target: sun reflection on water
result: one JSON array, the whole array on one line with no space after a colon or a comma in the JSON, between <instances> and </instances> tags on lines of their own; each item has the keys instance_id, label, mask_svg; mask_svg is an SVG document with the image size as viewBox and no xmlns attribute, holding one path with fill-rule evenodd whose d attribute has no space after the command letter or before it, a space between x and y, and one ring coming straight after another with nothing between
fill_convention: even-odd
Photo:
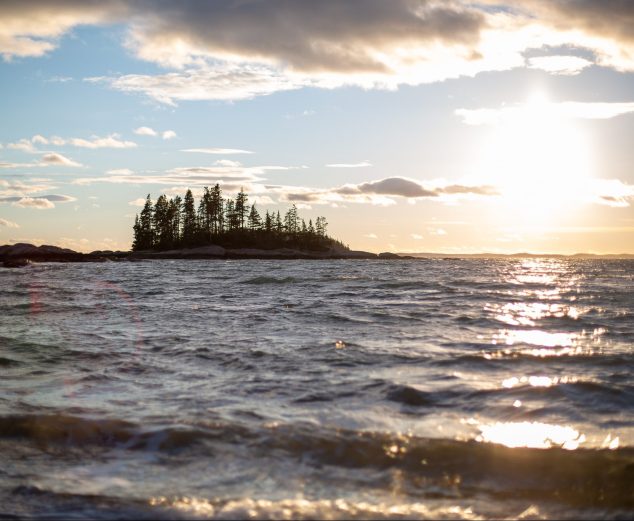
<instances>
[{"instance_id":1,"label":"sun reflection on water","mask_svg":"<svg viewBox=\"0 0 634 521\"><path fill-rule=\"evenodd\" d=\"M503 380L502 385L505 388L512 388L521 384L526 385L527 384L532 387L549 387L560 384L574 383L579 380L575 377L570 377L566 376L560 377L534 376L523 376L521 377L511 377Z\"/></svg>"},{"instance_id":2,"label":"sun reflection on water","mask_svg":"<svg viewBox=\"0 0 634 521\"><path fill-rule=\"evenodd\" d=\"M493 424L479 426L481 434L476 437L476 441L501 444L511 448L525 447L530 448L547 448L558 447L570 450L577 449L581 443L586 441L585 435L571 427L535 422L497 422Z\"/></svg>"}]
</instances>

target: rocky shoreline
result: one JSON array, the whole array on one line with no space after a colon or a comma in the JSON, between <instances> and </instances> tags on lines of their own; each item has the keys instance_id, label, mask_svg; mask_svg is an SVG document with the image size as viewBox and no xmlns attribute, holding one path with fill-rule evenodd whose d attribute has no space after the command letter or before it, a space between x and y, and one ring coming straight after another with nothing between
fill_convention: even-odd
<instances>
[{"instance_id":1,"label":"rocky shoreline","mask_svg":"<svg viewBox=\"0 0 634 521\"><path fill-rule=\"evenodd\" d=\"M388 252L377 254L361 251L331 249L323 252L315 251L305 251L285 248L269 250L247 248L231 249L213 245L194 248L189 248L156 252L157 251L96 251L89 253L82 253L67 249L49 245L37 246L25 243L0 246L0 262L3 267L24 267L32 263L43 262L94 262L117 261L135 261L157 259L252 259L291 260L295 259L318 260L351 259L394 259L413 258L408 256L401 256Z\"/></svg>"}]
</instances>

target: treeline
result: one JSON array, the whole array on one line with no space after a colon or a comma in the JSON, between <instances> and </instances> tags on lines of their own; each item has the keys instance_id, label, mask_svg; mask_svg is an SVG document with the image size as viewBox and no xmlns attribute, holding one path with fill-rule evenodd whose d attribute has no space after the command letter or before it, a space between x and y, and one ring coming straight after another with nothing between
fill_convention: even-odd
<instances>
[{"instance_id":1,"label":"treeline","mask_svg":"<svg viewBox=\"0 0 634 521\"><path fill-rule=\"evenodd\" d=\"M214 244L220 246L238 248L244 247L270 249L285 247L321 251L334 247L347 249L346 245L327 236L327 222L325 217L317 217L314 224L311 218L308 223L299 216L296 206L292 205L282 217L279 211L271 213L267 210L263 217L258 211L255 204L248 205L248 195L241 189L235 199L224 198L217 183L213 188L205 188L197 207L191 190L187 190L183 199L179 196L170 199L161 194L154 204L149 194L142 210L135 218L132 250L165 250Z\"/></svg>"}]
</instances>

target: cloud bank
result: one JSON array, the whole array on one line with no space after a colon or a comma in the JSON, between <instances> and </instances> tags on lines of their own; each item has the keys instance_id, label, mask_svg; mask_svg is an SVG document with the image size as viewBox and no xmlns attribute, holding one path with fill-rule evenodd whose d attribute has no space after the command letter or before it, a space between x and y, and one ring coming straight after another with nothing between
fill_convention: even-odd
<instances>
[{"instance_id":1,"label":"cloud bank","mask_svg":"<svg viewBox=\"0 0 634 521\"><path fill-rule=\"evenodd\" d=\"M316 3L291 0L216 0L212 2L185 0L175 3L152 0L117 0L109 3L92 0L25 1L7 0L0 3L0 53L7 61L17 57L47 55L58 45L60 37L79 25L123 24L126 28L125 47L137 57L165 68L166 73L115 75L90 79L122 91L143 94L161 103L174 104L181 100L237 100L305 87L333 88L351 84L367 88L394 88L519 67L539 68L557 74L575 74L593 64L625 71L634 71L634 3L621 0L521 0L506 3L496 0L439 2L428 0L325 0ZM550 48L569 48L587 51L588 59L563 55L525 58L526 51Z\"/></svg>"}]
</instances>

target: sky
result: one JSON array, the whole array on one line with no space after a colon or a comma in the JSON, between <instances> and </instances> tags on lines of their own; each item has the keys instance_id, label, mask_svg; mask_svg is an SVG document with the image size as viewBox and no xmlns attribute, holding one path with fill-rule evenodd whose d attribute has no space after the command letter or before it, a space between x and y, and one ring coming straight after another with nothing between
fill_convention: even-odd
<instances>
[{"instance_id":1,"label":"sky","mask_svg":"<svg viewBox=\"0 0 634 521\"><path fill-rule=\"evenodd\" d=\"M134 218L147 194L183 195L189 187L197 197L204 187L218 183L228 197L243 187L260 212L284 210L295 203L305 219L327 216L330 234L356 249L371 251L473 253L634 253L634 2L623 0L428 1L424 0L262 0L168 1L2 0L0 10L0 244L22 242L59 245L81 251L130 249Z\"/></svg>"}]
</instances>

